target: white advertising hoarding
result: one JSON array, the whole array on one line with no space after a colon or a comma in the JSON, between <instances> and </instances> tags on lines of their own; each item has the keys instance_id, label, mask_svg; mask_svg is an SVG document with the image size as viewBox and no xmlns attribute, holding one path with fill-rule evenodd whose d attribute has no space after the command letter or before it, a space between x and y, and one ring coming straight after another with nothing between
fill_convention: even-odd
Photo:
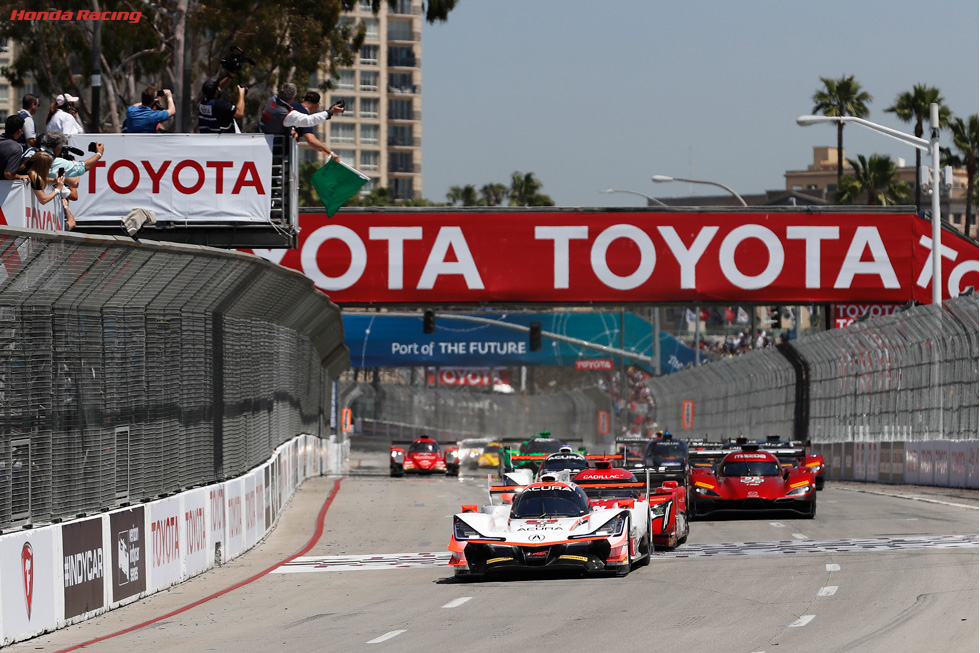
<instances>
[{"instance_id":1,"label":"white advertising hoarding","mask_svg":"<svg viewBox=\"0 0 980 653\"><path fill-rule=\"evenodd\" d=\"M0 602L2 606L0 621L2 628L2 644L55 628L56 623L56 580L60 595L62 578L60 567L55 567L55 526L4 535L0 540Z\"/></svg>"},{"instance_id":2,"label":"white advertising hoarding","mask_svg":"<svg viewBox=\"0 0 980 653\"><path fill-rule=\"evenodd\" d=\"M182 535L184 566L184 576L188 578L207 570L209 564L208 553L208 523L208 489L198 489L186 492L182 496Z\"/></svg>"},{"instance_id":3,"label":"white advertising hoarding","mask_svg":"<svg viewBox=\"0 0 980 653\"><path fill-rule=\"evenodd\" d=\"M80 180L78 201L72 210L78 222L121 220L134 207L155 211L157 222L172 221L180 223L247 222L269 223L271 202L272 156L272 136L261 134L101 134L97 136L81 134L70 137L71 146L87 151L89 142L97 139L105 145L105 154ZM87 152L79 160L92 156Z\"/></svg>"},{"instance_id":4,"label":"white advertising hoarding","mask_svg":"<svg viewBox=\"0 0 980 653\"><path fill-rule=\"evenodd\" d=\"M181 512L181 501L179 497L172 497L148 504L149 520L148 534L149 538L149 590L154 591L167 587L180 581L182 572L181 551L183 544L180 537L182 517Z\"/></svg>"}]
</instances>

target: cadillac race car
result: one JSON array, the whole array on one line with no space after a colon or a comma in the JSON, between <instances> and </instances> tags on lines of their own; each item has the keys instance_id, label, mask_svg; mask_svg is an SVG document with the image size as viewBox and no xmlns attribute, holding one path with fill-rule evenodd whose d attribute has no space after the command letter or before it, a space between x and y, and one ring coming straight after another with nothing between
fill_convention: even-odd
<instances>
[{"instance_id":1,"label":"cadillac race car","mask_svg":"<svg viewBox=\"0 0 980 653\"><path fill-rule=\"evenodd\" d=\"M574 570L584 572L612 571L624 576L635 566L649 563L652 551L649 512L646 504L631 498L618 499L608 508L591 506L587 494L581 487L569 482L551 480L534 483L524 488L491 488L491 495L495 492L520 490L511 505L463 506L463 512L454 516L449 549L452 553L450 563L456 577L465 578L518 570Z\"/></svg>"},{"instance_id":2,"label":"cadillac race car","mask_svg":"<svg viewBox=\"0 0 980 653\"><path fill-rule=\"evenodd\" d=\"M651 534L654 547L660 549L672 549L686 541L689 533L687 514L687 490L675 481L665 481L661 486L647 490L646 474L641 482L629 470L611 467L610 461L598 461L595 469L585 470L575 475L574 482L585 490L592 506L606 508L623 498L630 498L650 503Z\"/></svg>"},{"instance_id":3,"label":"cadillac race car","mask_svg":"<svg viewBox=\"0 0 980 653\"><path fill-rule=\"evenodd\" d=\"M715 468L693 467L690 474L690 484L689 502L692 518L723 511L789 511L807 518L814 518L816 511L816 493L814 473L807 468L794 466L781 467L779 460L772 452L760 450L756 444L742 446L741 450L727 453Z\"/></svg>"},{"instance_id":4,"label":"cadillac race car","mask_svg":"<svg viewBox=\"0 0 980 653\"><path fill-rule=\"evenodd\" d=\"M393 441L390 450L390 477L400 477L407 473L429 474L436 473L444 473L451 476L459 476L459 468L458 449L455 444L446 447L444 452L437 441L427 436L422 436L416 440L403 442Z\"/></svg>"}]
</instances>

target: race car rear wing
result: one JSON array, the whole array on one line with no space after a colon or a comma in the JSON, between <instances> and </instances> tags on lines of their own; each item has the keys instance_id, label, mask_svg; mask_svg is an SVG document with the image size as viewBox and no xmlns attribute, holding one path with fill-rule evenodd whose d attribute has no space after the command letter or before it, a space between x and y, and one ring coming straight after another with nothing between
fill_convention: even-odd
<instances>
[{"instance_id":1,"label":"race car rear wing","mask_svg":"<svg viewBox=\"0 0 980 653\"><path fill-rule=\"evenodd\" d=\"M710 468L722 460L725 456L733 450L718 447L716 443L711 443L717 446L711 448L698 448L690 449L688 453L690 467L695 468Z\"/></svg>"},{"instance_id":2,"label":"race car rear wing","mask_svg":"<svg viewBox=\"0 0 980 653\"><path fill-rule=\"evenodd\" d=\"M409 440L391 440L390 442L391 446L406 446L410 445L419 439L417 438ZM438 445L443 446L457 446L458 444L457 440L446 441L440 440L436 440L432 438Z\"/></svg>"}]
</instances>

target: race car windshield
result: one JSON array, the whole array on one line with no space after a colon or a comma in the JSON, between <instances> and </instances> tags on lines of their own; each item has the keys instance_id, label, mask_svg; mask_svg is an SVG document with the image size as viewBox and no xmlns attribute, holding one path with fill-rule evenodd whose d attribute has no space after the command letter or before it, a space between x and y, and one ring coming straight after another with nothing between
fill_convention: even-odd
<instances>
[{"instance_id":1,"label":"race car windshield","mask_svg":"<svg viewBox=\"0 0 980 653\"><path fill-rule=\"evenodd\" d=\"M765 461L731 461L723 464L720 475L741 477L748 476L778 476L780 472L780 465L775 461Z\"/></svg>"},{"instance_id":2,"label":"race car windshield","mask_svg":"<svg viewBox=\"0 0 980 653\"><path fill-rule=\"evenodd\" d=\"M491 444L483 448L484 453L499 453L501 448L499 445Z\"/></svg>"},{"instance_id":3,"label":"race car windshield","mask_svg":"<svg viewBox=\"0 0 980 653\"><path fill-rule=\"evenodd\" d=\"M521 492L514 501L511 512L511 517L519 519L530 519L542 517L575 517L588 514L589 508L587 496L581 490L557 489L558 488Z\"/></svg>"},{"instance_id":4,"label":"race car windshield","mask_svg":"<svg viewBox=\"0 0 980 653\"><path fill-rule=\"evenodd\" d=\"M561 447L561 443L556 440L550 440L542 439L528 442L526 446L526 453L532 454L539 453L555 453L559 451Z\"/></svg>"},{"instance_id":5,"label":"race car windshield","mask_svg":"<svg viewBox=\"0 0 980 653\"><path fill-rule=\"evenodd\" d=\"M413 442L409 449L409 453L438 453L440 450L438 444L434 442Z\"/></svg>"},{"instance_id":6,"label":"race car windshield","mask_svg":"<svg viewBox=\"0 0 980 653\"><path fill-rule=\"evenodd\" d=\"M550 459L545 461L541 467L541 472L568 470L572 470L575 472L590 468L587 460L578 458L568 458L566 459Z\"/></svg>"},{"instance_id":7,"label":"race car windshield","mask_svg":"<svg viewBox=\"0 0 980 653\"><path fill-rule=\"evenodd\" d=\"M676 441L662 442L654 441L649 444L646 452L646 456L663 460L682 460L687 454L687 447L685 443Z\"/></svg>"},{"instance_id":8,"label":"race car windshield","mask_svg":"<svg viewBox=\"0 0 980 653\"><path fill-rule=\"evenodd\" d=\"M628 488L592 488L586 485L583 488L590 499L639 499L639 490Z\"/></svg>"}]
</instances>

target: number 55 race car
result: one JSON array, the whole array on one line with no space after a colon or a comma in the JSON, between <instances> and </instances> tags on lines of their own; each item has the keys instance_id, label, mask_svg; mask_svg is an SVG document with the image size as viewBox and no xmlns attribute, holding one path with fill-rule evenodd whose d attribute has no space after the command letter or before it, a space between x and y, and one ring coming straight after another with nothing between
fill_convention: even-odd
<instances>
[{"instance_id":1,"label":"number 55 race car","mask_svg":"<svg viewBox=\"0 0 980 653\"><path fill-rule=\"evenodd\" d=\"M650 511L646 503L629 498L616 501L613 508L593 508L585 491L577 485L565 481L546 480L523 487L495 487L490 492L519 491L511 506L488 504L478 511L475 505L463 506L463 512L453 517L453 528L449 548L456 578L476 577L507 571L541 569L593 572L612 571L625 576L634 566L649 563L651 554Z\"/></svg>"},{"instance_id":2,"label":"number 55 race car","mask_svg":"<svg viewBox=\"0 0 980 653\"><path fill-rule=\"evenodd\" d=\"M390 477L400 477L407 473L417 473L421 474L444 473L451 476L459 476L459 466L458 449L455 445L447 447L443 453L438 442L427 436L423 436L411 442L403 442L393 441L390 450Z\"/></svg>"},{"instance_id":3,"label":"number 55 race car","mask_svg":"<svg viewBox=\"0 0 980 653\"><path fill-rule=\"evenodd\" d=\"M758 450L758 445L742 445L741 450L728 453L714 469L696 467L691 470L690 515L700 517L719 511L787 511L796 513L806 518L813 518L816 513L816 491L814 473L806 467L781 467L779 459L771 452Z\"/></svg>"}]
</instances>

